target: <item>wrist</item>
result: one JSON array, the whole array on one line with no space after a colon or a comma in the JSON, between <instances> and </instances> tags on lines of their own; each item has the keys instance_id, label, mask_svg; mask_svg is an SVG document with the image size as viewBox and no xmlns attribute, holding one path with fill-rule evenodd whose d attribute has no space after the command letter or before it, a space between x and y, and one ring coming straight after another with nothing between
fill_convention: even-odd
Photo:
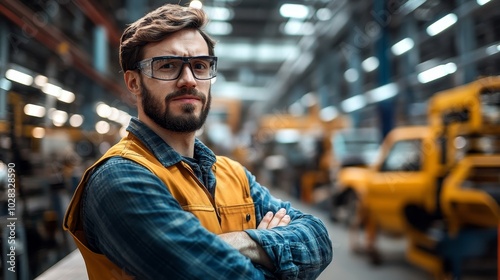
<instances>
[{"instance_id":1,"label":"wrist","mask_svg":"<svg viewBox=\"0 0 500 280\"><path fill-rule=\"evenodd\" d=\"M243 231L240 232L231 232L218 235L227 243L236 249L242 254L250 259L254 263L259 264L273 271L274 267L269 257L260 244L259 244L254 240L245 232Z\"/></svg>"}]
</instances>

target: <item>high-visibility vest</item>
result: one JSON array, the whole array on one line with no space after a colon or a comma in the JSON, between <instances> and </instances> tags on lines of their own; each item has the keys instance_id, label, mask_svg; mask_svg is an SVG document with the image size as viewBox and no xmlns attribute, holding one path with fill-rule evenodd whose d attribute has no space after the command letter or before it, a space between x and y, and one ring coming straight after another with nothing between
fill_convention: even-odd
<instances>
[{"instance_id":1,"label":"high-visibility vest","mask_svg":"<svg viewBox=\"0 0 500 280\"><path fill-rule=\"evenodd\" d=\"M67 209L62 228L70 232L85 261L89 280L134 279L109 260L105 255L94 252L88 248L80 215L82 194L93 169L105 160L115 156L119 156L133 161L145 167L163 181L172 195L180 204L183 210L190 212L198 218L202 226L211 232L217 234L256 228L255 209L250 193L249 184L244 169L240 164L225 157L218 156L212 170L215 175L217 184L215 192L215 200L197 178L189 165L184 162L180 162L172 166L165 167L155 158L153 153L147 148L142 143L137 137L130 133L106 152L96 163L86 170Z\"/></svg>"}]
</instances>

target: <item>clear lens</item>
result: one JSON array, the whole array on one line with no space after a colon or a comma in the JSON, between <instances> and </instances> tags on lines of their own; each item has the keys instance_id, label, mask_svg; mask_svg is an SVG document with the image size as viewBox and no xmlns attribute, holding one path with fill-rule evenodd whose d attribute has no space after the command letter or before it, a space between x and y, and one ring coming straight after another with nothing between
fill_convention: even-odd
<instances>
[{"instance_id":1,"label":"clear lens","mask_svg":"<svg viewBox=\"0 0 500 280\"><path fill-rule=\"evenodd\" d=\"M206 80L216 77L216 66L217 58L210 56L201 56L199 57L156 57L146 60L140 62L138 68L142 70L144 74L150 77L162 80L174 80L180 77L180 76L185 64L189 64L189 67L195 78L201 80Z\"/></svg>"}]
</instances>

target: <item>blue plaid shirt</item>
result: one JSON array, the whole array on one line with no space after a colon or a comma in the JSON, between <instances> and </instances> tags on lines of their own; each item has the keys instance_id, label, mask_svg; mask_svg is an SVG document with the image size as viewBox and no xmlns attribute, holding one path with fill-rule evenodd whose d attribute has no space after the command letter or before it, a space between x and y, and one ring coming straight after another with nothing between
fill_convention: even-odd
<instances>
[{"instance_id":1,"label":"blue plaid shirt","mask_svg":"<svg viewBox=\"0 0 500 280\"><path fill-rule=\"evenodd\" d=\"M245 230L249 235L263 247L275 265L275 271L269 271L251 261L214 234L206 230L193 215L183 210L170 193L164 183L145 168L131 161L118 157L112 157L95 169L85 189L82 204L83 223L87 240L91 249L105 255L113 262L130 274L140 279L270 279L274 278L287 279L316 279L331 261L333 253L332 244L325 226L319 219L291 207L290 203L273 197L267 189L259 184L250 172L246 171L253 200L255 204L257 225L268 211L276 212L281 208L286 208L291 220L289 225L268 230ZM195 160L187 160L175 151L150 129L134 117L127 130L137 136L154 154L163 165L169 166L181 161L188 163L209 190L216 187L215 177L210 170L216 159L212 151L196 138L195 145Z\"/></svg>"}]
</instances>

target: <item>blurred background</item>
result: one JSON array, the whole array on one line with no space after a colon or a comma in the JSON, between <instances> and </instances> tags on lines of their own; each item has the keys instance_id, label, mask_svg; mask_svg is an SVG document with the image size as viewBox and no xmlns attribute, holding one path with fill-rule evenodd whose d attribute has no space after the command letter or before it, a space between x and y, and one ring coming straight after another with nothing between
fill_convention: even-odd
<instances>
[{"instance_id":1,"label":"blurred background","mask_svg":"<svg viewBox=\"0 0 500 280\"><path fill-rule=\"evenodd\" d=\"M131 116L136 116L136 109L124 85L118 61L119 38L126 25L165 3L177 3L205 9L211 20L206 29L217 41L215 53L219 58L217 77L212 87L213 105L207 122L197 135L217 153L240 161L274 192L323 218L336 245L336 258L320 279L453 279L497 279L500 182L500 0L302 0L205 0L201 1L67 0L0 0L0 209L2 228L1 279L33 279L45 272L75 250L72 240L61 230L62 216L83 171L123 136ZM8 273L8 221L15 193L17 274ZM13 173L16 187L9 185Z\"/></svg>"}]
</instances>

